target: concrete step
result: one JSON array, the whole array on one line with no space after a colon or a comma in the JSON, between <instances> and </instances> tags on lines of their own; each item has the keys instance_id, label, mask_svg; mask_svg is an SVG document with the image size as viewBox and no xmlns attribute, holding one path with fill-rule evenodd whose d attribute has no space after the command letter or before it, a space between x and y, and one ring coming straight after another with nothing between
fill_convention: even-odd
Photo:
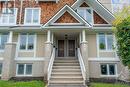
<instances>
[{"instance_id":1,"label":"concrete step","mask_svg":"<svg viewBox=\"0 0 130 87\"><path fill-rule=\"evenodd\" d=\"M54 66L79 66L79 63L75 62L77 63L54 63Z\"/></svg>"},{"instance_id":2,"label":"concrete step","mask_svg":"<svg viewBox=\"0 0 130 87\"><path fill-rule=\"evenodd\" d=\"M77 60L55 60L54 63L79 63L79 61Z\"/></svg>"},{"instance_id":3,"label":"concrete step","mask_svg":"<svg viewBox=\"0 0 130 87\"><path fill-rule=\"evenodd\" d=\"M80 66L53 66L53 69L80 69Z\"/></svg>"},{"instance_id":4,"label":"concrete step","mask_svg":"<svg viewBox=\"0 0 130 87\"><path fill-rule=\"evenodd\" d=\"M52 84L83 84L85 82L83 80L77 81L79 80L75 81L77 80L50 80L49 83Z\"/></svg>"},{"instance_id":5,"label":"concrete step","mask_svg":"<svg viewBox=\"0 0 130 87\"><path fill-rule=\"evenodd\" d=\"M51 79L83 79L82 76L78 76L77 75L73 76L51 76Z\"/></svg>"},{"instance_id":6,"label":"concrete step","mask_svg":"<svg viewBox=\"0 0 130 87\"><path fill-rule=\"evenodd\" d=\"M82 74L77 72L73 73L56 73L52 72L51 76L82 76Z\"/></svg>"},{"instance_id":7,"label":"concrete step","mask_svg":"<svg viewBox=\"0 0 130 87\"><path fill-rule=\"evenodd\" d=\"M47 87L88 87L82 84L51 84Z\"/></svg>"},{"instance_id":8,"label":"concrete step","mask_svg":"<svg viewBox=\"0 0 130 87\"><path fill-rule=\"evenodd\" d=\"M81 70L79 69L52 69L52 72L81 72Z\"/></svg>"}]
</instances>

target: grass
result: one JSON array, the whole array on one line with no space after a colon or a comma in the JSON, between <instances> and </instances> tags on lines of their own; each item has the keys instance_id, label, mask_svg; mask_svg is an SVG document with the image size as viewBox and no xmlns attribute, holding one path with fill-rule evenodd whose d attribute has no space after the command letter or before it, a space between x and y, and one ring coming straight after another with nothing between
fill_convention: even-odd
<instances>
[{"instance_id":1,"label":"grass","mask_svg":"<svg viewBox=\"0 0 130 87\"><path fill-rule=\"evenodd\" d=\"M6 81L0 81L0 87L45 87L45 83L44 83L41 81L32 81L24 82L20 82Z\"/></svg>"},{"instance_id":2,"label":"grass","mask_svg":"<svg viewBox=\"0 0 130 87\"><path fill-rule=\"evenodd\" d=\"M92 83L91 87L130 87L130 86L126 85L118 84L113 84L101 83Z\"/></svg>"},{"instance_id":3,"label":"grass","mask_svg":"<svg viewBox=\"0 0 130 87\"><path fill-rule=\"evenodd\" d=\"M4 81L0 80L0 87L45 87L45 83L44 83L41 81L35 81L21 82L8 81ZM130 87L130 86L119 84L114 84L100 83L93 83L92 82L91 87Z\"/></svg>"}]
</instances>

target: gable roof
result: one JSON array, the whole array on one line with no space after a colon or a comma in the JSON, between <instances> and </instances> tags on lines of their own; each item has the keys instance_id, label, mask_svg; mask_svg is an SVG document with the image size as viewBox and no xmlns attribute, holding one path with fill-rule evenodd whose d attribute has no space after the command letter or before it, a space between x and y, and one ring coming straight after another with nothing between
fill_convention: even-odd
<instances>
[{"instance_id":1,"label":"gable roof","mask_svg":"<svg viewBox=\"0 0 130 87\"><path fill-rule=\"evenodd\" d=\"M59 12L50 19L47 23L42 26L42 28L47 28L51 27L49 28L63 25L70 26L74 26L77 27L75 26L80 27L82 26L83 28L83 26L87 28L88 26L88 29L91 25L77 13L69 6L67 5L65 5ZM65 12L67 12L73 16L79 23L54 23L63 15L64 15ZM54 25L56 26L53 26Z\"/></svg>"},{"instance_id":2,"label":"gable roof","mask_svg":"<svg viewBox=\"0 0 130 87\"><path fill-rule=\"evenodd\" d=\"M113 14L106 8L97 0L77 0L72 6L73 9L77 9L77 7L78 7L83 3L85 2L90 6L100 15L109 23L111 24L112 22L115 18Z\"/></svg>"}]
</instances>

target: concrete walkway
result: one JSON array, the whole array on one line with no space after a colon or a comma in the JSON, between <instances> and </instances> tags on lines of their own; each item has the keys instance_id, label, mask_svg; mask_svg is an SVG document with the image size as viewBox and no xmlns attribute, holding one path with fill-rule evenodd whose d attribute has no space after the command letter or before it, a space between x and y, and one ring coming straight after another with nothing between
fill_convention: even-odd
<instances>
[{"instance_id":1,"label":"concrete walkway","mask_svg":"<svg viewBox=\"0 0 130 87\"><path fill-rule=\"evenodd\" d=\"M88 86L80 85L50 85L47 87L86 87Z\"/></svg>"}]
</instances>

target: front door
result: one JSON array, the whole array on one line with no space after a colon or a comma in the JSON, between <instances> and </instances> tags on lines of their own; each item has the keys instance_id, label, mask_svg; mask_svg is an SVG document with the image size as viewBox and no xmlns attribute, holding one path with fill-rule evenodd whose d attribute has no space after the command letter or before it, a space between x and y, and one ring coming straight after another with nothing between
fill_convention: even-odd
<instances>
[{"instance_id":1,"label":"front door","mask_svg":"<svg viewBox=\"0 0 130 87\"><path fill-rule=\"evenodd\" d=\"M68 43L68 54L70 57L74 57L75 55L75 40L69 40Z\"/></svg>"},{"instance_id":2,"label":"front door","mask_svg":"<svg viewBox=\"0 0 130 87\"><path fill-rule=\"evenodd\" d=\"M75 57L75 40L58 40L58 57Z\"/></svg>"},{"instance_id":3,"label":"front door","mask_svg":"<svg viewBox=\"0 0 130 87\"><path fill-rule=\"evenodd\" d=\"M58 40L58 57L64 57L64 40Z\"/></svg>"}]
</instances>

